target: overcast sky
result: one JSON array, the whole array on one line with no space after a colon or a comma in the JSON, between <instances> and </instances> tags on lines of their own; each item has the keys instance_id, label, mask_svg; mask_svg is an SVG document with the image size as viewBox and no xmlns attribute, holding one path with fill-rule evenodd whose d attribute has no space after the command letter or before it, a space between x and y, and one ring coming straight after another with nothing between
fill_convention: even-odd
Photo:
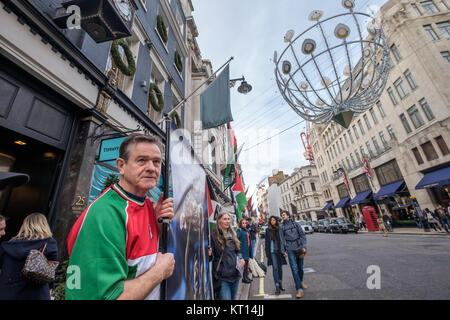
<instances>
[{"instance_id":1,"label":"overcast sky","mask_svg":"<svg viewBox=\"0 0 450 320\"><path fill-rule=\"evenodd\" d=\"M248 95L242 95L237 92L238 82L231 92L232 111L234 120L231 125L236 134L238 146L244 144L239 159L242 166L246 185L250 187L248 196L252 194L257 184L274 169L282 170L286 174L291 174L294 168L300 167L309 163L303 156L304 150L299 134L305 129L305 123L284 101L279 93L274 77L274 64L272 60L276 49L279 54L287 47L283 40L286 30L293 29L297 35L314 24L307 19L312 10L321 10L325 13L323 19L345 12L340 0L323 0L319 1L291 0L193 0L194 11L193 16L199 31L198 42L203 59L210 59L215 70L221 66L233 55L234 59L230 65L230 75L231 79L243 77L254 87ZM368 13L368 6L382 6L386 0L356 0L356 11ZM265 142L263 141L275 135L276 137ZM280 134L279 133L293 126L294 127Z\"/></svg>"}]
</instances>

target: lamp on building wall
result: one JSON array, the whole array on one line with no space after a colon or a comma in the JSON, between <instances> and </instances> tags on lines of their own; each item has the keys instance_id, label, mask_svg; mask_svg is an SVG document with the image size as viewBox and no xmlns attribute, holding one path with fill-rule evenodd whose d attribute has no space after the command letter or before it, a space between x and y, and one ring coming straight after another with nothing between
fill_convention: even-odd
<instances>
[{"instance_id":1,"label":"lamp on building wall","mask_svg":"<svg viewBox=\"0 0 450 320\"><path fill-rule=\"evenodd\" d=\"M245 94L249 93L252 89L252 86L245 81L245 77L243 76L240 78L228 80L230 81L230 88L232 88L234 87L236 82L239 81L241 81L241 85L237 89L239 93Z\"/></svg>"},{"instance_id":2,"label":"lamp on building wall","mask_svg":"<svg viewBox=\"0 0 450 320\"><path fill-rule=\"evenodd\" d=\"M353 11L355 7L354 0L343 0L342 5L348 12L340 14L321 20L323 12L319 10L312 11L308 19L316 23L294 38L295 30L289 30L283 39L288 45L280 56L275 50L274 57L276 82L282 96L298 115L304 119L316 123L329 123L333 121L348 129L355 113L362 113L371 107L379 98L383 91L387 81L391 65L388 43L387 38L379 22L372 15Z\"/></svg>"}]
</instances>

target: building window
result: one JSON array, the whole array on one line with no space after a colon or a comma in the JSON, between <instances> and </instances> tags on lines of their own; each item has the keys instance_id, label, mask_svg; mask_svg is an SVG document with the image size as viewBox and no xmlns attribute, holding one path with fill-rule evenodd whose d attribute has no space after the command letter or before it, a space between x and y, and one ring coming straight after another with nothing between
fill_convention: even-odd
<instances>
[{"instance_id":1,"label":"building window","mask_svg":"<svg viewBox=\"0 0 450 320\"><path fill-rule=\"evenodd\" d=\"M353 125L353 128L356 139L359 139L359 135L357 130L356 125Z\"/></svg>"},{"instance_id":2,"label":"building window","mask_svg":"<svg viewBox=\"0 0 450 320\"><path fill-rule=\"evenodd\" d=\"M337 149L338 151L338 155L341 154L341 150L338 142L336 142Z\"/></svg>"},{"instance_id":3,"label":"building window","mask_svg":"<svg viewBox=\"0 0 450 320\"><path fill-rule=\"evenodd\" d=\"M351 169L351 165L350 161L348 157L346 157L346 159L349 171Z\"/></svg>"},{"instance_id":4,"label":"building window","mask_svg":"<svg viewBox=\"0 0 450 320\"><path fill-rule=\"evenodd\" d=\"M423 26L426 32L431 39L432 40L439 40L439 38L435 32L431 25L425 25Z\"/></svg>"},{"instance_id":5,"label":"building window","mask_svg":"<svg viewBox=\"0 0 450 320\"><path fill-rule=\"evenodd\" d=\"M403 82L402 78L400 76L394 83L394 85L401 99L405 98L409 93L409 92Z\"/></svg>"},{"instance_id":6,"label":"building window","mask_svg":"<svg viewBox=\"0 0 450 320\"><path fill-rule=\"evenodd\" d=\"M444 0L438 0L438 1L441 5L441 7L445 10L449 10L449 9Z\"/></svg>"},{"instance_id":7,"label":"building window","mask_svg":"<svg viewBox=\"0 0 450 320\"><path fill-rule=\"evenodd\" d=\"M365 133L361 120L358 120L357 124L358 122L358 124L362 135L366 134Z\"/></svg>"},{"instance_id":8,"label":"building window","mask_svg":"<svg viewBox=\"0 0 450 320\"><path fill-rule=\"evenodd\" d=\"M374 137L376 136L372 137L372 143L373 143L378 154L382 153L381 152L381 150L378 144L376 137Z\"/></svg>"},{"instance_id":9,"label":"building window","mask_svg":"<svg viewBox=\"0 0 450 320\"><path fill-rule=\"evenodd\" d=\"M398 103L398 102L393 91L391 87L390 86L387 90L388 93L391 100L394 105L397 105Z\"/></svg>"},{"instance_id":10,"label":"building window","mask_svg":"<svg viewBox=\"0 0 450 320\"><path fill-rule=\"evenodd\" d=\"M424 163L424 162L420 153L418 149L417 148L413 148L412 151L416 160L419 166L420 165Z\"/></svg>"},{"instance_id":11,"label":"building window","mask_svg":"<svg viewBox=\"0 0 450 320\"><path fill-rule=\"evenodd\" d=\"M386 114L382 106L381 101L378 101L376 104L380 113L382 118L383 118L387 115Z\"/></svg>"},{"instance_id":12,"label":"building window","mask_svg":"<svg viewBox=\"0 0 450 320\"><path fill-rule=\"evenodd\" d=\"M416 129L420 127L425 124L423 119L419 111L415 105L414 105L406 111L408 112L410 118L413 123L413 124Z\"/></svg>"},{"instance_id":13,"label":"building window","mask_svg":"<svg viewBox=\"0 0 450 320\"><path fill-rule=\"evenodd\" d=\"M354 150L358 165L359 164L363 163L362 162L362 161L358 152L358 150Z\"/></svg>"},{"instance_id":14,"label":"building window","mask_svg":"<svg viewBox=\"0 0 450 320\"><path fill-rule=\"evenodd\" d=\"M441 52L442 57L446 60L449 65L450 65L450 52L448 51L443 51L445 52Z\"/></svg>"},{"instance_id":15,"label":"building window","mask_svg":"<svg viewBox=\"0 0 450 320\"><path fill-rule=\"evenodd\" d=\"M342 150L345 150L342 138L339 139L341 144Z\"/></svg>"},{"instance_id":16,"label":"building window","mask_svg":"<svg viewBox=\"0 0 450 320\"><path fill-rule=\"evenodd\" d=\"M308 176L312 176L312 171L310 170L308 170Z\"/></svg>"},{"instance_id":17,"label":"building window","mask_svg":"<svg viewBox=\"0 0 450 320\"><path fill-rule=\"evenodd\" d=\"M450 153L450 151L445 141L442 136L438 136L435 140L439 147L441 151L444 156Z\"/></svg>"},{"instance_id":18,"label":"building window","mask_svg":"<svg viewBox=\"0 0 450 320\"><path fill-rule=\"evenodd\" d=\"M433 120L435 117L430 107L425 98L422 98L419 102L422 108L422 109L426 116L429 121Z\"/></svg>"},{"instance_id":19,"label":"building window","mask_svg":"<svg viewBox=\"0 0 450 320\"><path fill-rule=\"evenodd\" d=\"M372 107L369 111L375 124L379 124L377 123L379 122L375 112L373 108Z\"/></svg>"},{"instance_id":20,"label":"building window","mask_svg":"<svg viewBox=\"0 0 450 320\"><path fill-rule=\"evenodd\" d=\"M368 141L367 140L366 145L367 149L371 158L373 158L375 156L371 148L370 142Z\"/></svg>"},{"instance_id":21,"label":"building window","mask_svg":"<svg viewBox=\"0 0 450 320\"><path fill-rule=\"evenodd\" d=\"M428 1L421 2L421 4L426 13L431 14L438 13L439 11L435 4L433 3L434 2L430 0Z\"/></svg>"},{"instance_id":22,"label":"building window","mask_svg":"<svg viewBox=\"0 0 450 320\"><path fill-rule=\"evenodd\" d=\"M352 182L355 189L356 193L360 193L370 189L370 185L367 177L366 174L362 174L352 179Z\"/></svg>"},{"instance_id":23,"label":"building window","mask_svg":"<svg viewBox=\"0 0 450 320\"><path fill-rule=\"evenodd\" d=\"M375 172L378 178L378 180L381 186L383 186L403 179L403 177L396 161L394 160L391 161L376 168L375 167Z\"/></svg>"},{"instance_id":24,"label":"building window","mask_svg":"<svg viewBox=\"0 0 450 320\"><path fill-rule=\"evenodd\" d=\"M435 149L430 141L427 142L421 145L423 151L427 160L430 161L437 159L439 157Z\"/></svg>"},{"instance_id":25,"label":"building window","mask_svg":"<svg viewBox=\"0 0 450 320\"><path fill-rule=\"evenodd\" d=\"M403 114L401 114L400 117L402 123L407 133L408 134L412 132L412 130L409 124L405 115Z\"/></svg>"},{"instance_id":26,"label":"building window","mask_svg":"<svg viewBox=\"0 0 450 320\"><path fill-rule=\"evenodd\" d=\"M379 132L380 139L384 147L387 148L389 147L389 144L385 137L384 132L382 131Z\"/></svg>"},{"instance_id":27,"label":"building window","mask_svg":"<svg viewBox=\"0 0 450 320\"><path fill-rule=\"evenodd\" d=\"M394 44L390 47L391 51L397 62L399 62L402 58L398 49L396 45Z\"/></svg>"},{"instance_id":28,"label":"building window","mask_svg":"<svg viewBox=\"0 0 450 320\"><path fill-rule=\"evenodd\" d=\"M315 183L311 183L311 189L312 191L316 191L316 188Z\"/></svg>"},{"instance_id":29,"label":"building window","mask_svg":"<svg viewBox=\"0 0 450 320\"><path fill-rule=\"evenodd\" d=\"M418 87L412 76L412 75L409 69L407 69L404 73L405 77L407 80L412 90L414 90Z\"/></svg>"},{"instance_id":30,"label":"building window","mask_svg":"<svg viewBox=\"0 0 450 320\"><path fill-rule=\"evenodd\" d=\"M354 140L350 130L347 131L347 132L349 136L351 143L354 143Z\"/></svg>"},{"instance_id":31,"label":"building window","mask_svg":"<svg viewBox=\"0 0 450 320\"><path fill-rule=\"evenodd\" d=\"M422 16L422 14L416 4L411 4L412 7L418 16Z\"/></svg>"},{"instance_id":32,"label":"building window","mask_svg":"<svg viewBox=\"0 0 450 320\"><path fill-rule=\"evenodd\" d=\"M363 146L360 146L360 150L362 159L361 160L365 158L366 156L366 154Z\"/></svg>"},{"instance_id":33,"label":"building window","mask_svg":"<svg viewBox=\"0 0 450 320\"><path fill-rule=\"evenodd\" d=\"M344 134L344 139L346 143L347 148L349 148L349 143L347 138L347 134Z\"/></svg>"},{"instance_id":34,"label":"building window","mask_svg":"<svg viewBox=\"0 0 450 320\"><path fill-rule=\"evenodd\" d=\"M366 113L365 115L364 113L363 118L369 131L371 129L371 125L369 120Z\"/></svg>"},{"instance_id":35,"label":"building window","mask_svg":"<svg viewBox=\"0 0 450 320\"><path fill-rule=\"evenodd\" d=\"M351 154L350 152L350 158L352 162L354 168L355 166L356 168L356 164L355 159L352 152Z\"/></svg>"},{"instance_id":36,"label":"building window","mask_svg":"<svg viewBox=\"0 0 450 320\"><path fill-rule=\"evenodd\" d=\"M314 197L315 205L317 207L321 206L320 205L319 198L318 197Z\"/></svg>"},{"instance_id":37,"label":"building window","mask_svg":"<svg viewBox=\"0 0 450 320\"><path fill-rule=\"evenodd\" d=\"M436 23L436 24L440 30L442 35L447 39L450 39L450 23L449 21L445 21L445 22Z\"/></svg>"},{"instance_id":38,"label":"building window","mask_svg":"<svg viewBox=\"0 0 450 320\"><path fill-rule=\"evenodd\" d=\"M386 128L391 138L392 139L396 139L396 138L395 134L391 125L388 125Z\"/></svg>"}]
</instances>

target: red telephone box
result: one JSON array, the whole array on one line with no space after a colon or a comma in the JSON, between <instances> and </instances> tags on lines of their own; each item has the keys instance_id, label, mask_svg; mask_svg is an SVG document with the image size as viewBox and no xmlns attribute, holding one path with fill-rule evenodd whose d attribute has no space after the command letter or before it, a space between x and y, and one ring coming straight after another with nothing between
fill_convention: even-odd
<instances>
[{"instance_id":1,"label":"red telephone box","mask_svg":"<svg viewBox=\"0 0 450 320\"><path fill-rule=\"evenodd\" d=\"M370 231L379 231L379 226L377 220L377 214L375 208L372 206L366 206L362 208L363 215L369 232Z\"/></svg>"}]
</instances>

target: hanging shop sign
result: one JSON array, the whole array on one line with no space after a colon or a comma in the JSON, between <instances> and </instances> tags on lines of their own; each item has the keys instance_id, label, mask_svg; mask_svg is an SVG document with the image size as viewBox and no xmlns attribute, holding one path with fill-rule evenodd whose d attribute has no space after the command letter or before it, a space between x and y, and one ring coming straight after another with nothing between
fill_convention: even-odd
<instances>
[{"instance_id":1,"label":"hanging shop sign","mask_svg":"<svg viewBox=\"0 0 450 320\"><path fill-rule=\"evenodd\" d=\"M102 140L100 147L99 161L102 162L108 161L115 160L119 157L119 151L121 143L127 138L125 137L118 137L120 138L115 138Z\"/></svg>"}]
</instances>

